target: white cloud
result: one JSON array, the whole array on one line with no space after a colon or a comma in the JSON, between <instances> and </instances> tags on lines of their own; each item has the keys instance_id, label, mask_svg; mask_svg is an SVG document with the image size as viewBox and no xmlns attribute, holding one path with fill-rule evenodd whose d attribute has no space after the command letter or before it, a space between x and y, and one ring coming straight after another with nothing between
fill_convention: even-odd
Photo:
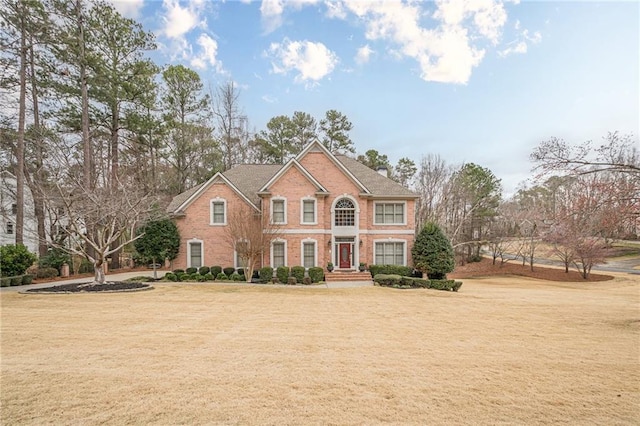
<instances>
[{"instance_id":1,"label":"white cloud","mask_svg":"<svg viewBox=\"0 0 640 426\"><path fill-rule=\"evenodd\" d=\"M341 19L346 19L348 13L344 9L343 4L339 2L328 0L330 1L325 1L325 5L327 9L326 16L330 18Z\"/></svg>"},{"instance_id":2,"label":"white cloud","mask_svg":"<svg viewBox=\"0 0 640 426\"><path fill-rule=\"evenodd\" d=\"M319 2L319 0L262 0L260 9L262 22L265 32L270 33L282 25L283 21L283 15L285 8L291 8L299 10L305 6L315 4Z\"/></svg>"},{"instance_id":3,"label":"white cloud","mask_svg":"<svg viewBox=\"0 0 640 426\"><path fill-rule=\"evenodd\" d=\"M163 0L163 7L166 12L163 18L165 26L161 32L169 38L180 38L190 31L202 24L201 16L203 3L199 0L188 2L186 7L182 6L179 0Z\"/></svg>"},{"instance_id":4,"label":"white cloud","mask_svg":"<svg viewBox=\"0 0 640 426\"><path fill-rule=\"evenodd\" d=\"M286 74L290 71L294 70L299 73L294 77L296 82L317 82L332 72L338 62L337 56L322 43L316 43L305 40L303 41L291 41L285 38L282 43L272 43L266 55L272 57L272 72L279 74Z\"/></svg>"},{"instance_id":5,"label":"white cloud","mask_svg":"<svg viewBox=\"0 0 640 426\"><path fill-rule=\"evenodd\" d=\"M144 4L144 0L110 0L110 2L119 13L126 17L133 19L137 19L142 8Z\"/></svg>"},{"instance_id":6,"label":"white cloud","mask_svg":"<svg viewBox=\"0 0 640 426\"><path fill-rule=\"evenodd\" d=\"M528 42L533 44L537 44L541 42L542 36L539 31L534 32L533 35L529 35L529 31L526 29L519 34L518 39L517 39L507 44L506 48L499 51L498 55L502 57L506 57L515 54L522 54L527 53L528 49Z\"/></svg>"},{"instance_id":7,"label":"white cloud","mask_svg":"<svg viewBox=\"0 0 640 426\"><path fill-rule=\"evenodd\" d=\"M421 78L427 81L464 84L468 82L474 67L478 66L485 54L484 50L471 44L486 40L497 45L508 17L501 2L496 0L439 0L435 3L436 9L431 17L438 23L435 27L427 28L421 22L426 13L421 2L404 2L400 0L389 0L382 2L373 2L357 0L344 0L336 9L344 8L354 14L366 25L365 35L367 39L392 43L396 47L386 49L397 55L414 59L419 65Z\"/></svg>"},{"instance_id":8,"label":"white cloud","mask_svg":"<svg viewBox=\"0 0 640 426\"><path fill-rule=\"evenodd\" d=\"M355 60L358 64L363 64L368 62L372 53L374 53L374 51L368 46L370 45L366 45L360 48L359 48L356 55Z\"/></svg>"},{"instance_id":9,"label":"white cloud","mask_svg":"<svg viewBox=\"0 0 640 426\"><path fill-rule=\"evenodd\" d=\"M269 95L263 95L262 98L262 100L268 103L275 103L277 102L277 98L275 98Z\"/></svg>"},{"instance_id":10,"label":"white cloud","mask_svg":"<svg viewBox=\"0 0 640 426\"><path fill-rule=\"evenodd\" d=\"M217 41L206 34L202 34L197 38L197 43L200 47L200 53L196 56L191 57L190 65L200 69L206 69L209 64L219 73L223 73L222 63L217 58L217 52L218 46Z\"/></svg>"}]
</instances>

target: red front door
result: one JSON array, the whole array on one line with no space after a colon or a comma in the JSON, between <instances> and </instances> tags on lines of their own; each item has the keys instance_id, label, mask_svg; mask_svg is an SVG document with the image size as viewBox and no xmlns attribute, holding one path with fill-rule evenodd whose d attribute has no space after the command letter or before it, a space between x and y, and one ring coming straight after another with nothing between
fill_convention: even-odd
<instances>
[{"instance_id":1,"label":"red front door","mask_svg":"<svg viewBox=\"0 0 640 426\"><path fill-rule=\"evenodd\" d=\"M351 268L351 243L339 243L339 268L343 269L347 269Z\"/></svg>"}]
</instances>

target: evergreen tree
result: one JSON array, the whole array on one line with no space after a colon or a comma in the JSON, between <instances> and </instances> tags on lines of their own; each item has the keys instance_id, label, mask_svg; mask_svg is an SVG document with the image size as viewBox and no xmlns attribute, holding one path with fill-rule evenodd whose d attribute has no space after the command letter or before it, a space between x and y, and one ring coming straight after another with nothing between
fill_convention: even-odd
<instances>
[{"instance_id":1,"label":"evergreen tree","mask_svg":"<svg viewBox=\"0 0 640 426\"><path fill-rule=\"evenodd\" d=\"M435 223L429 222L423 228L416 238L412 251L412 255L414 266L421 272L426 273L429 279L445 279L447 273L453 271L455 264L454 253L451 243L441 230Z\"/></svg>"}]
</instances>

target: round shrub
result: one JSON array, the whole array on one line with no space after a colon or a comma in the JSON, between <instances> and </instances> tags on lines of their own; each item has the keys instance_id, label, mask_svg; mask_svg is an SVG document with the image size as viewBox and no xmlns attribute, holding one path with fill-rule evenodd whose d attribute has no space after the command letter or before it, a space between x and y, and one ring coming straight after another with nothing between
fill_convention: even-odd
<instances>
[{"instance_id":1,"label":"round shrub","mask_svg":"<svg viewBox=\"0 0 640 426\"><path fill-rule=\"evenodd\" d=\"M199 274L197 275L196 276L196 281L201 282L205 282L206 280L206 279L205 275L201 275Z\"/></svg>"},{"instance_id":2,"label":"round shrub","mask_svg":"<svg viewBox=\"0 0 640 426\"><path fill-rule=\"evenodd\" d=\"M280 283L286 284L290 275L290 268L286 266L281 266L276 269L276 276L278 279Z\"/></svg>"},{"instance_id":3,"label":"round shrub","mask_svg":"<svg viewBox=\"0 0 640 426\"><path fill-rule=\"evenodd\" d=\"M164 275L164 280L169 281L175 282L177 281L177 277L175 273L169 272Z\"/></svg>"},{"instance_id":4,"label":"round shrub","mask_svg":"<svg viewBox=\"0 0 640 426\"><path fill-rule=\"evenodd\" d=\"M188 274L193 274L198 272L198 268L194 267L189 267L184 271Z\"/></svg>"},{"instance_id":5,"label":"round shrub","mask_svg":"<svg viewBox=\"0 0 640 426\"><path fill-rule=\"evenodd\" d=\"M174 269L172 272L175 274L182 273L186 272L183 270L185 269Z\"/></svg>"},{"instance_id":6,"label":"round shrub","mask_svg":"<svg viewBox=\"0 0 640 426\"><path fill-rule=\"evenodd\" d=\"M303 278L303 283L304 285L308 285L312 284L312 281L310 277L308 276Z\"/></svg>"},{"instance_id":7,"label":"round shrub","mask_svg":"<svg viewBox=\"0 0 640 426\"><path fill-rule=\"evenodd\" d=\"M22 285L27 285L32 284L33 280L33 276L34 275L26 274L22 276Z\"/></svg>"},{"instance_id":8,"label":"round shrub","mask_svg":"<svg viewBox=\"0 0 640 426\"><path fill-rule=\"evenodd\" d=\"M216 280L228 280L228 276L222 272L221 272L216 276Z\"/></svg>"},{"instance_id":9,"label":"round shrub","mask_svg":"<svg viewBox=\"0 0 640 426\"><path fill-rule=\"evenodd\" d=\"M215 276L216 276L222 272L222 267L220 266L214 266L210 267L210 273Z\"/></svg>"},{"instance_id":10,"label":"round shrub","mask_svg":"<svg viewBox=\"0 0 640 426\"><path fill-rule=\"evenodd\" d=\"M53 278L59 276L58 269L51 267L44 267L42 268L38 268L36 271L36 278L41 279Z\"/></svg>"},{"instance_id":11,"label":"round shrub","mask_svg":"<svg viewBox=\"0 0 640 426\"><path fill-rule=\"evenodd\" d=\"M24 274L27 268L29 268L37 259L36 255L32 253L23 245L6 245L4 246L0 246L0 276L15 276Z\"/></svg>"},{"instance_id":12,"label":"round shrub","mask_svg":"<svg viewBox=\"0 0 640 426\"><path fill-rule=\"evenodd\" d=\"M302 283L304 278L305 272L305 268L302 266L295 266L291 268L291 276L295 277L297 281L297 283Z\"/></svg>"},{"instance_id":13,"label":"round shrub","mask_svg":"<svg viewBox=\"0 0 640 426\"><path fill-rule=\"evenodd\" d=\"M262 283L267 283L271 281L273 277L273 269L274 268L266 266L268 267L264 267L260 268L259 273L259 278Z\"/></svg>"},{"instance_id":14,"label":"round shrub","mask_svg":"<svg viewBox=\"0 0 640 426\"><path fill-rule=\"evenodd\" d=\"M310 267L308 273L310 278L313 283L317 283L323 280L324 278L324 273L323 268L319 267L312 267L311 269Z\"/></svg>"},{"instance_id":15,"label":"round shrub","mask_svg":"<svg viewBox=\"0 0 640 426\"><path fill-rule=\"evenodd\" d=\"M291 275L288 279L287 284L291 285L295 285L297 284L297 280L296 277L292 276Z\"/></svg>"},{"instance_id":16,"label":"round shrub","mask_svg":"<svg viewBox=\"0 0 640 426\"><path fill-rule=\"evenodd\" d=\"M203 276L209 273L210 271L210 267L204 266L203 266L199 268L198 273Z\"/></svg>"},{"instance_id":17,"label":"round shrub","mask_svg":"<svg viewBox=\"0 0 640 426\"><path fill-rule=\"evenodd\" d=\"M235 272L235 268L233 267L225 267L224 269L223 267L223 272L229 277Z\"/></svg>"},{"instance_id":18,"label":"round shrub","mask_svg":"<svg viewBox=\"0 0 640 426\"><path fill-rule=\"evenodd\" d=\"M191 281L198 281L199 274L196 272L192 272L194 273L188 274L188 280Z\"/></svg>"},{"instance_id":19,"label":"round shrub","mask_svg":"<svg viewBox=\"0 0 640 426\"><path fill-rule=\"evenodd\" d=\"M213 274L209 273L208 273L204 275L206 281L213 281L215 280L215 276Z\"/></svg>"},{"instance_id":20,"label":"round shrub","mask_svg":"<svg viewBox=\"0 0 640 426\"><path fill-rule=\"evenodd\" d=\"M188 279L188 275L184 272L177 272L179 273L175 273L176 277L176 281L179 282L180 282L184 281Z\"/></svg>"},{"instance_id":21,"label":"round shrub","mask_svg":"<svg viewBox=\"0 0 640 426\"><path fill-rule=\"evenodd\" d=\"M241 275L245 275L245 269L243 268L238 268L236 272Z\"/></svg>"},{"instance_id":22,"label":"round shrub","mask_svg":"<svg viewBox=\"0 0 640 426\"><path fill-rule=\"evenodd\" d=\"M425 225L416 238L412 251L413 262L417 269L424 273L426 273L429 279L436 280L445 279L447 273L453 271L455 264L454 252L451 243L441 230L435 223L430 222Z\"/></svg>"},{"instance_id":23,"label":"round shrub","mask_svg":"<svg viewBox=\"0 0 640 426\"><path fill-rule=\"evenodd\" d=\"M72 262L71 257L68 253L61 249L56 247L51 247L53 248L49 248L47 254L39 259L38 264L39 267L49 267L54 268L60 271L63 264L68 264L69 266Z\"/></svg>"},{"instance_id":24,"label":"round shrub","mask_svg":"<svg viewBox=\"0 0 640 426\"><path fill-rule=\"evenodd\" d=\"M232 273L230 277L231 280L236 281L246 281L246 280L244 276L245 275L241 275L237 273Z\"/></svg>"}]
</instances>

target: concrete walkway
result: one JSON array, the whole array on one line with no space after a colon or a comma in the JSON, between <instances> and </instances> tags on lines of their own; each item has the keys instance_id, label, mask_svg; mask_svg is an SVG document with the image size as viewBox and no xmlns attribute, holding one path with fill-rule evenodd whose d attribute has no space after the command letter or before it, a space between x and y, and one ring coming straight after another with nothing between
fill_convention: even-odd
<instances>
[{"instance_id":1,"label":"concrete walkway","mask_svg":"<svg viewBox=\"0 0 640 426\"><path fill-rule=\"evenodd\" d=\"M84 283L92 281L91 277L82 277L73 279L19 286L0 287L0 293L13 292L19 292L31 289L51 287L61 285L76 283ZM315 288L353 288L369 286L373 286L373 281L352 281L348 282L333 282L309 286ZM153 271L142 271L138 270L133 272L106 274L106 281L123 281L136 276L153 276ZM222 285L249 285L264 286L264 284L248 284L244 282L208 282L205 284ZM157 273L158 278L162 278L168 271L158 270ZM180 284L171 282L156 282L153 286L168 284ZM287 287L293 287L288 285L278 284L278 286Z\"/></svg>"}]
</instances>

